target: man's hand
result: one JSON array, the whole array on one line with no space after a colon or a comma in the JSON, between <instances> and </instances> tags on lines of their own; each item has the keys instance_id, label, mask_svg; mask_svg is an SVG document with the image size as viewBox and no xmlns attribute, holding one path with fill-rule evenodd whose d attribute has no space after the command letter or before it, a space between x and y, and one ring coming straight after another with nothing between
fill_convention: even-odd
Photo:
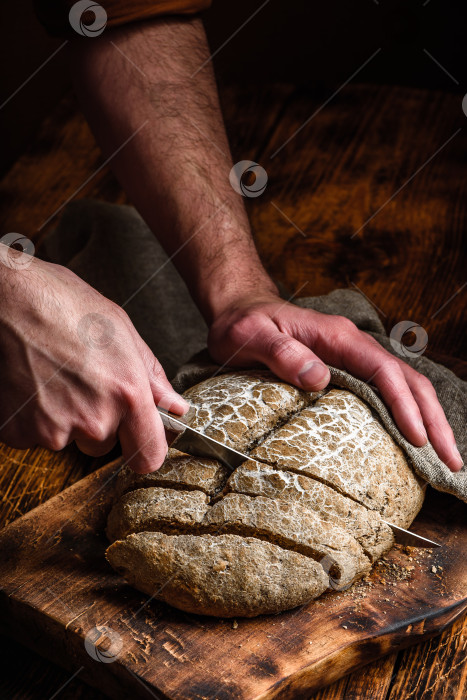
<instances>
[{"instance_id":1,"label":"man's hand","mask_svg":"<svg viewBox=\"0 0 467 700\"><path fill-rule=\"evenodd\" d=\"M185 400L174 392L157 360L136 331L126 313L65 268L34 259L27 269L13 269L0 263L0 292L2 300L0 315L0 384L2 391L0 410L0 439L9 445L21 449L39 445L58 451L74 440L84 453L95 456L106 454L119 438L125 459L136 472L154 471L163 463L167 450L165 432L155 404L179 414L186 412L189 406Z\"/></svg>"},{"instance_id":2,"label":"man's hand","mask_svg":"<svg viewBox=\"0 0 467 700\"><path fill-rule=\"evenodd\" d=\"M427 434L440 459L454 471L461 469L462 463L453 434L430 381L384 349L372 338L360 330L346 317L323 314L287 303L276 296L267 294L259 298L247 297L221 313L212 324L209 335L209 351L217 362L232 366L249 366L257 362L267 365L277 376L306 390L318 390L324 388L331 378L324 362L341 369L375 385L379 390L401 431L412 444L422 447L427 441Z\"/></svg>"}]
</instances>

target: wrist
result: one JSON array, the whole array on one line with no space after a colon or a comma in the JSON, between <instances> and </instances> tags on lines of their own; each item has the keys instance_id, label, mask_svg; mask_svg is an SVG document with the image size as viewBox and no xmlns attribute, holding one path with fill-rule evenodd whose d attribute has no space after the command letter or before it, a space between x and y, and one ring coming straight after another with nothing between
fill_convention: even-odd
<instances>
[{"instance_id":1,"label":"wrist","mask_svg":"<svg viewBox=\"0 0 467 700\"><path fill-rule=\"evenodd\" d=\"M268 302L280 300L278 289L264 269L261 264L247 269L224 269L221 274L208 276L207 282L197 294L197 303L208 325L212 326L220 317L239 309L247 307L260 302Z\"/></svg>"}]
</instances>

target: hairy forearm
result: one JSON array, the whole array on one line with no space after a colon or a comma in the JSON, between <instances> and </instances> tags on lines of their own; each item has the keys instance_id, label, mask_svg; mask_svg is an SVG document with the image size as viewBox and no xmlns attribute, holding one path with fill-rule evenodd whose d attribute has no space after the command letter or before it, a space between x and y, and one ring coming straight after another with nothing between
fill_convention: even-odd
<instances>
[{"instance_id":1,"label":"hairy forearm","mask_svg":"<svg viewBox=\"0 0 467 700\"><path fill-rule=\"evenodd\" d=\"M232 164L218 100L204 29L200 20L169 19L106 32L98 39L76 40L71 49L74 80L86 115L106 157L111 157L129 137L134 136L110 161L124 189L174 261L208 323L228 305L253 290L269 294L276 289L261 265L252 239L242 199L230 186L229 175Z\"/></svg>"}]
</instances>

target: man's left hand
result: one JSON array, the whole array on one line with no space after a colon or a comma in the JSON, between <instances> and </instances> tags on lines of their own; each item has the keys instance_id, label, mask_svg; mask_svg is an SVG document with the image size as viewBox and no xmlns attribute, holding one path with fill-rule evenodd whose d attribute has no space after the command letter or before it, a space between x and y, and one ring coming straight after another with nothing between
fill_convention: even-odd
<instances>
[{"instance_id":1,"label":"man's left hand","mask_svg":"<svg viewBox=\"0 0 467 700\"><path fill-rule=\"evenodd\" d=\"M260 363L265 365L280 378L308 391L323 389L330 382L330 374L325 363L344 370L355 376L376 386L404 436L414 445L423 446L429 439L440 458L453 471L461 470L463 462L457 449L452 430L437 397L434 387L428 379L388 352L373 338L357 328L355 324L345 317L323 314L313 310L304 309L282 300L277 296L268 294L259 298L247 297L223 311L211 325L208 341L210 354L219 363L231 366L250 366Z\"/></svg>"}]
</instances>

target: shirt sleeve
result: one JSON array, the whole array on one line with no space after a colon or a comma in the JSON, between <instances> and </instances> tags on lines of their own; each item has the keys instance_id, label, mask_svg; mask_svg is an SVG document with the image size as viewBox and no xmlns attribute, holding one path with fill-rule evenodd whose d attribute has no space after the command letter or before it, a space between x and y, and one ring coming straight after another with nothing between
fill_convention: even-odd
<instances>
[{"instance_id":1,"label":"shirt sleeve","mask_svg":"<svg viewBox=\"0 0 467 700\"><path fill-rule=\"evenodd\" d=\"M189 15L197 13L210 7L212 0L111 0L99 2L92 0L84 1L80 0L34 0L34 9L39 20L51 36L72 37L77 33L87 37L100 34L104 26L118 26L136 21L169 15Z\"/></svg>"}]
</instances>

